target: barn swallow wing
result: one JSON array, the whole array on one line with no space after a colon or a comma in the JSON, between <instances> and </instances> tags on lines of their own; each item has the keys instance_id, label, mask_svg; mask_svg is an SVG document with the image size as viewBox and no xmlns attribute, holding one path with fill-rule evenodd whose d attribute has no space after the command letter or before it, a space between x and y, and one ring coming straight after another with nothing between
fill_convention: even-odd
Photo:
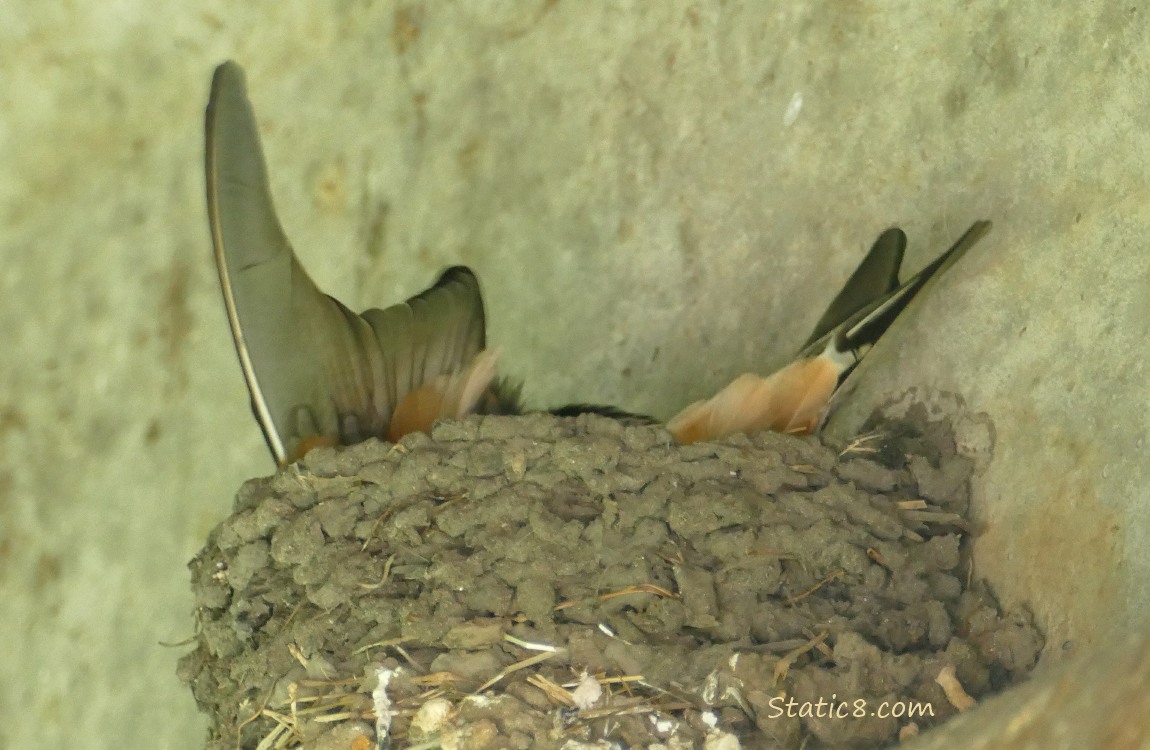
<instances>
[{"instance_id":1,"label":"barn swallow wing","mask_svg":"<svg viewBox=\"0 0 1150 750\"><path fill-rule=\"evenodd\" d=\"M983 237L992 226L990 221L983 220L973 223L952 246L905 283L898 285L888 293L878 296L845 318L831 330L817 337L813 335L798 354L798 358L823 355L843 363L840 379L845 377L877 341L929 281L952 266L966 251ZM900 230L887 230L871 250L872 255L885 237L893 231L902 234ZM859 274L857 270L848 282L848 288Z\"/></svg>"},{"instance_id":2,"label":"barn swallow wing","mask_svg":"<svg viewBox=\"0 0 1150 750\"><path fill-rule=\"evenodd\" d=\"M901 229L894 227L883 232L875 242L866 256L853 273L817 323L812 333L802 347L807 348L865 308L896 291L900 286L898 276L907 241L905 233Z\"/></svg>"},{"instance_id":3,"label":"barn swallow wing","mask_svg":"<svg viewBox=\"0 0 1150 750\"><path fill-rule=\"evenodd\" d=\"M819 424L831 397L839 385L928 281L950 266L990 229L990 221L975 222L953 246L900 287L896 280L906 236L898 229L885 231L834 301L795 360L766 378L752 374L743 374L714 397L691 404L667 423L667 428L680 444L715 439L739 432L770 430L799 434L811 433Z\"/></svg>"},{"instance_id":4,"label":"barn swallow wing","mask_svg":"<svg viewBox=\"0 0 1150 750\"><path fill-rule=\"evenodd\" d=\"M469 268L456 267L446 270L431 288L403 303L358 314L319 290L298 261L275 212L255 119L241 66L229 61L215 69L206 117L206 180L208 213L217 266L229 322L255 414L274 459L281 466L296 460L314 445L351 444L374 436L393 440L408 432L427 428L439 416L463 416L484 402L494 378L495 356L485 350L485 315L478 282Z\"/></svg>"},{"instance_id":5,"label":"barn swallow wing","mask_svg":"<svg viewBox=\"0 0 1150 750\"><path fill-rule=\"evenodd\" d=\"M820 339L864 308L892 292L899 287L898 274L906 244L906 236L899 228L892 228L881 235L821 318L804 347ZM583 404L572 404L549 411L559 416L571 416L590 412L622 421L644 424L655 422L651 418L632 414L613 407ZM753 384L763 380L749 375L735 387L743 395L725 401L732 406L736 406L749 396L742 390L758 388ZM777 393L777 387L772 386L772 392ZM719 421L727 422L730 418L723 418Z\"/></svg>"}]
</instances>

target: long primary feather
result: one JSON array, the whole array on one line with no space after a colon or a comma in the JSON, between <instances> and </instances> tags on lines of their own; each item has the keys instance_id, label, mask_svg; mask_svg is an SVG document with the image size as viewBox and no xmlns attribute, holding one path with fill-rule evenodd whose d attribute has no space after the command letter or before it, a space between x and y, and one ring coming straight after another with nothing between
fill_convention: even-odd
<instances>
[{"instance_id":1,"label":"long primary feather","mask_svg":"<svg viewBox=\"0 0 1150 750\"><path fill-rule=\"evenodd\" d=\"M314 446L354 443L372 437L395 439L408 431L425 430L440 416L456 416L503 401L490 393L495 377L495 356L485 352L485 315L478 282L469 268L448 268L431 288L403 303L358 314L318 289L298 262L275 211L254 113L248 98L243 70L230 60L216 68L205 119L207 204L215 255L230 326L255 413L276 463L283 465L297 459ZM400 424L393 424L395 411L406 403Z\"/></svg>"}]
</instances>

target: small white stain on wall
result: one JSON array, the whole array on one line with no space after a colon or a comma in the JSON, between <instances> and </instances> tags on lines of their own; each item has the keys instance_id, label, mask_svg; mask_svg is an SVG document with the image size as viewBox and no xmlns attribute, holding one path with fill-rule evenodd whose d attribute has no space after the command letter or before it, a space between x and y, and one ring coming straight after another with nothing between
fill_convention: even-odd
<instances>
[{"instance_id":1,"label":"small white stain on wall","mask_svg":"<svg viewBox=\"0 0 1150 750\"><path fill-rule=\"evenodd\" d=\"M794 124L800 113L803 102L803 97L801 92L795 92L787 106L783 118L783 122L784 126L788 127Z\"/></svg>"}]
</instances>

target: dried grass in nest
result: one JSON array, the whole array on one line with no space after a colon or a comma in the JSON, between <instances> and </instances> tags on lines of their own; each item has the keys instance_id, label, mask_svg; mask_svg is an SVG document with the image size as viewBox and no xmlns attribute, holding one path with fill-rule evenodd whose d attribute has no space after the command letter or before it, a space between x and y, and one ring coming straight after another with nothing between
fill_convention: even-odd
<instances>
[{"instance_id":1,"label":"dried grass in nest","mask_svg":"<svg viewBox=\"0 0 1150 750\"><path fill-rule=\"evenodd\" d=\"M257 746L257 750L288 750L305 746L309 732L306 723L332 725L341 722L365 722L378 726L382 719L392 730L370 737L365 734L356 739L349 750L378 750L389 749L430 750L441 746L441 734L419 737L418 744L408 744L411 721L432 700L447 700L452 706L443 723L456 716L463 702L480 697L510 675L527 671L524 681L542 691L555 711L560 711L560 721L568 733L590 722L626 715L649 714L657 721L674 721L676 713L688 709L707 710L691 698L647 684L642 675L572 674L572 679L560 683L557 679L556 669L548 676L539 667L566 650L548 644L530 643L506 634L504 640L528 652L536 652L500 670L472 692L463 692L456 686L466 680L449 672L410 675L407 682L422 689L416 696L395 701L389 708L389 716L379 717L373 706L373 693L377 688L371 680L353 677L325 680L301 680L290 683L286 701L259 707L238 729L262 718L271 724ZM578 693L590 683L595 686L596 697L589 705ZM371 645L402 651L399 641Z\"/></svg>"}]
</instances>

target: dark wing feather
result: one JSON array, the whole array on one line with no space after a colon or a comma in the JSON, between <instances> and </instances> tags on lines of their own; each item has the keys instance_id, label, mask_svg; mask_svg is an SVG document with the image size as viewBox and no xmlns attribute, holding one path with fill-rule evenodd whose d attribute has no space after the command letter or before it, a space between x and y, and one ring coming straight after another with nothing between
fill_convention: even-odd
<instances>
[{"instance_id":1,"label":"dark wing feather","mask_svg":"<svg viewBox=\"0 0 1150 750\"><path fill-rule=\"evenodd\" d=\"M898 276L907 241L905 233L896 227L883 232L827 309L803 347L805 349L863 309L888 295L899 287Z\"/></svg>"},{"instance_id":2,"label":"dark wing feather","mask_svg":"<svg viewBox=\"0 0 1150 750\"><path fill-rule=\"evenodd\" d=\"M485 313L478 280L470 269L457 265L446 270L430 288L403 303L384 309L368 309L361 314L381 348L384 364L381 379L377 382L376 401L378 410L389 415L406 394L437 377L461 372L485 347Z\"/></svg>"},{"instance_id":3,"label":"dark wing feather","mask_svg":"<svg viewBox=\"0 0 1150 750\"><path fill-rule=\"evenodd\" d=\"M891 294L855 318L840 334L839 343L840 350L848 349L855 350L872 345L878 340L924 286L933 278L946 270L990 230L991 221L982 220L974 223L952 246Z\"/></svg>"},{"instance_id":4,"label":"dark wing feather","mask_svg":"<svg viewBox=\"0 0 1150 750\"><path fill-rule=\"evenodd\" d=\"M874 300L857 311L820 338L810 341L800 353L799 357L814 356L831 349L830 355L837 360L844 361L852 357L855 363L878 340L930 279L947 269L956 261L990 229L991 222L983 220L974 223L950 248L895 290ZM841 375L848 374L850 366Z\"/></svg>"},{"instance_id":5,"label":"dark wing feather","mask_svg":"<svg viewBox=\"0 0 1150 750\"><path fill-rule=\"evenodd\" d=\"M471 271L462 267L449 268L431 288L404 303L358 315L318 289L298 262L275 212L254 114L247 96L245 78L241 66L229 61L216 69L206 116L206 169L208 210L215 255L231 329L255 412L275 461L282 465L298 458L313 443L344 444L387 435L393 412L405 395L442 375L462 372L484 347L484 312L478 283Z\"/></svg>"},{"instance_id":6,"label":"dark wing feather","mask_svg":"<svg viewBox=\"0 0 1150 750\"><path fill-rule=\"evenodd\" d=\"M295 407L306 403L309 388L317 380L318 366L290 322L314 319L306 313L324 309L323 297L297 262L273 206L253 112L247 98L243 70L231 61L216 68L206 118L206 173L208 210L216 261L232 333L252 399L253 408L276 462L283 463L288 450L283 438L290 424L299 420Z\"/></svg>"}]
</instances>

